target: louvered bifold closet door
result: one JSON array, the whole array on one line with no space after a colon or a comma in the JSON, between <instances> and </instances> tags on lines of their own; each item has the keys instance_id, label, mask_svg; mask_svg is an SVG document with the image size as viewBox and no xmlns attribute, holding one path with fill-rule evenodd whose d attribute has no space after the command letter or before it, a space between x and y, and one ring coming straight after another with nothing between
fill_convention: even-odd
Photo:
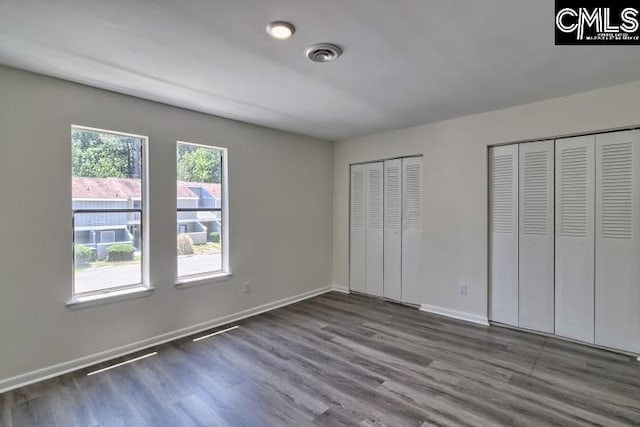
<instances>
[{"instance_id":1,"label":"louvered bifold closet door","mask_svg":"<svg viewBox=\"0 0 640 427\"><path fill-rule=\"evenodd\" d=\"M490 147L490 246L490 281L491 285L490 296L490 317L492 321L510 325L518 326L518 163L518 145Z\"/></svg>"},{"instance_id":2,"label":"louvered bifold closet door","mask_svg":"<svg viewBox=\"0 0 640 427\"><path fill-rule=\"evenodd\" d=\"M554 333L554 140L520 144L519 149L519 282L518 300L519 327L550 333Z\"/></svg>"},{"instance_id":3,"label":"louvered bifold closet door","mask_svg":"<svg viewBox=\"0 0 640 427\"><path fill-rule=\"evenodd\" d=\"M402 301L406 303L417 304L423 303L422 299L423 275L422 267L424 263L422 256L422 221L423 209L422 182L423 178L421 157L402 158Z\"/></svg>"},{"instance_id":4,"label":"louvered bifold closet door","mask_svg":"<svg viewBox=\"0 0 640 427\"><path fill-rule=\"evenodd\" d=\"M384 252L383 239L384 232L383 227L384 198L383 191L383 176L384 170L383 161L366 165L366 173L367 179L366 190L366 265L365 292L371 295L382 296L383 292L383 256Z\"/></svg>"},{"instance_id":5,"label":"louvered bifold closet door","mask_svg":"<svg viewBox=\"0 0 640 427\"><path fill-rule=\"evenodd\" d=\"M594 339L594 270L595 164L595 136L587 136L556 140L556 247L555 284L556 290L555 307L555 333L562 336L593 343Z\"/></svg>"},{"instance_id":6,"label":"louvered bifold closet door","mask_svg":"<svg viewBox=\"0 0 640 427\"><path fill-rule=\"evenodd\" d=\"M358 292L365 292L366 252L366 195L365 191L366 179L366 165L353 165L351 169L350 212L350 290Z\"/></svg>"},{"instance_id":7,"label":"louvered bifold closet door","mask_svg":"<svg viewBox=\"0 0 640 427\"><path fill-rule=\"evenodd\" d=\"M401 269L402 251L402 159L395 159L393 160L388 160L384 162L384 285L383 297L397 301L402 301L402 273Z\"/></svg>"},{"instance_id":8,"label":"louvered bifold closet door","mask_svg":"<svg viewBox=\"0 0 640 427\"><path fill-rule=\"evenodd\" d=\"M640 173L640 131L626 131L596 135L596 219L595 342L600 345L640 353Z\"/></svg>"}]
</instances>

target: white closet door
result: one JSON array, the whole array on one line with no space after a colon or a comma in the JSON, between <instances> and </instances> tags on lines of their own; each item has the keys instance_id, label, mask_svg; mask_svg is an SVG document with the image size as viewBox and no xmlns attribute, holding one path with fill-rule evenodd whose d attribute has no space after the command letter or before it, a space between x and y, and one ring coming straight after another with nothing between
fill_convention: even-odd
<instances>
[{"instance_id":1,"label":"white closet door","mask_svg":"<svg viewBox=\"0 0 640 427\"><path fill-rule=\"evenodd\" d=\"M640 180L640 134L637 130L596 135L596 219L595 342L600 345L640 353Z\"/></svg>"},{"instance_id":2,"label":"white closet door","mask_svg":"<svg viewBox=\"0 0 640 427\"><path fill-rule=\"evenodd\" d=\"M422 202L422 157L417 157L402 159L402 301L406 303L417 304L423 303L422 298L422 268L423 264L422 253L422 213L423 209Z\"/></svg>"},{"instance_id":3,"label":"white closet door","mask_svg":"<svg viewBox=\"0 0 640 427\"><path fill-rule=\"evenodd\" d=\"M520 144L519 149L519 284L518 301L519 327L550 333L554 333L554 148L554 140Z\"/></svg>"},{"instance_id":4,"label":"white closet door","mask_svg":"<svg viewBox=\"0 0 640 427\"><path fill-rule=\"evenodd\" d=\"M383 295L386 298L402 302L402 197L402 159L389 160L384 162L384 290Z\"/></svg>"},{"instance_id":5,"label":"white closet door","mask_svg":"<svg viewBox=\"0 0 640 427\"><path fill-rule=\"evenodd\" d=\"M592 343L594 343L594 224L595 208L594 203L595 181L595 136L579 137L556 140L556 265L555 282L556 290L555 307L555 334Z\"/></svg>"},{"instance_id":6,"label":"white closet door","mask_svg":"<svg viewBox=\"0 0 640 427\"><path fill-rule=\"evenodd\" d=\"M518 327L518 145L511 145L490 148L490 231L491 235L490 266L491 295L490 302L490 320Z\"/></svg>"},{"instance_id":7,"label":"white closet door","mask_svg":"<svg viewBox=\"0 0 640 427\"><path fill-rule=\"evenodd\" d=\"M365 189L366 177L366 165L355 165L351 166L350 217L350 289L357 292L365 292L366 248L365 217L366 197Z\"/></svg>"},{"instance_id":8,"label":"white closet door","mask_svg":"<svg viewBox=\"0 0 640 427\"><path fill-rule=\"evenodd\" d=\"M383 175L384 171L383 161L366 165L366 245L366 259L365 292L371 295L379 296L383 296L383 256L384 252L383 239L383 216L384 208L383 185Z\"/></svg>"}]
</instances>

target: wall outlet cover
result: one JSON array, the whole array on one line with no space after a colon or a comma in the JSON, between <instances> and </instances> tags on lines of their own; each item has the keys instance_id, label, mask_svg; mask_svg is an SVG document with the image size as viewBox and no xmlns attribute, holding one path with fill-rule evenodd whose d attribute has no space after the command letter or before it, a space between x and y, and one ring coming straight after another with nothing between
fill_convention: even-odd
<instances>
[{"instance_id":1,"label":"wall outlet cover","mask_svg":"<svg viewBox=\"0 0 640 427\"><path fill-rule=\"evenodd\" d=\"M461 295L467 295L467 284L465 283L460 283L458 293Z\"/></svg>"}]
</instances>

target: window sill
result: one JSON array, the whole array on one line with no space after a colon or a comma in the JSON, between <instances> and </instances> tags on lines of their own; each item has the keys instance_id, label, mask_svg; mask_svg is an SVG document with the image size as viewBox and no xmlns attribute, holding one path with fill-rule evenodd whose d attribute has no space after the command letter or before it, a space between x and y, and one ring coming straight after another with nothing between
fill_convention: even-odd
<instances>
[{"instance_id":1,"label":"window sill","mask_svg":"<svg viewBox=\"0 0 640 427\"><path fill-rule=\"evenodd\" d=\"M139 298L151 295L154 289L152 287L142 286L122 290L118 290L87 296L81 296L73 297L66 304L69 309L74 310L101 305L129 299Z\"/></svg>"},{"instance_id":2,"label":"window sill","mask_svg":"<svg viewBox=\"0 0 640 427\"><path fill-rule=\"evenodd\" d=\"M175 284L176 288L186 288L205 285L213 283L225 281L229 280L233 275L229 272L223 272L207 275L196 275L196 276L180 278Z\"/></svg>"}]
</instances>

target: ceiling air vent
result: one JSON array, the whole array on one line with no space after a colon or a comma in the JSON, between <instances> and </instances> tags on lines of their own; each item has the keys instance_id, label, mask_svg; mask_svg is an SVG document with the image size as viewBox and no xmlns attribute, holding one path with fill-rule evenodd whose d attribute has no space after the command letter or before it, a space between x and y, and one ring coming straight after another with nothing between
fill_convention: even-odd
<instances>
[{"instance_id":1,"label":"ceiling air vent","mask_svg":"<svg viewBox=\"0 0 640 427\"><path fill-rule=\"evenodd\" d=\"M325 43L318 44L314 44L306 49L306 54L307 58L314 62L321 62L319 63L329 62L339 57L342 53L342 49L338 46L333 44Z\"/></svg>"}]
</instances>

